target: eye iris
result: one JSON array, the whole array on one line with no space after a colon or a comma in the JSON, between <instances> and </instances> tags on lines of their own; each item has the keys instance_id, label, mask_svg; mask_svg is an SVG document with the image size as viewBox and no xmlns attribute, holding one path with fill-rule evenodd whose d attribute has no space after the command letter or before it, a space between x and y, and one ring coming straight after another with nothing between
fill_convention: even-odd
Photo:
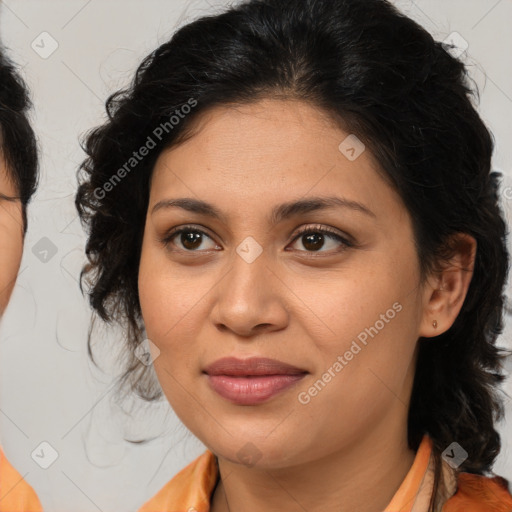
<instances>
[{"instance_id":1,"label":"eye iris","mask_svg":"<svg viewBox=\"0 0 512 512\"><path fill-rule=\"evenodd\" d=\"M309 233L311 234L303 235L303 240L306 240L306 243L303 242L304 247L309 250L317 250L321 248L323 246L324 242L324 237L322 234L316 233Z\"/></svg>"},{"instance_id":2,"label":"eye iris","mask_svg":"<svg viewBox=\"0 0 512 512\"><path fill-rule=\"evenodd\" d=\"M201 237L202 237L201 233L194 232L188 231L190 232L183 232L181 235L181 242L183 246L187 249L192 250L190 249L195 249L200 246L201 242Z\"/></svg>"}]
</instances>

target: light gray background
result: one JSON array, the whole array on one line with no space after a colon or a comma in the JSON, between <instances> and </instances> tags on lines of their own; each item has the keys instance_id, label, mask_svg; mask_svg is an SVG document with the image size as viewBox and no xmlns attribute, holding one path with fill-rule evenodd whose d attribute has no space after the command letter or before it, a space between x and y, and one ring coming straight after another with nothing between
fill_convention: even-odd
<instances>
[{"instance_id":1,"label":"light gray background","mask_svg":"<svg viewBox=\"0 0 512 512\"><path fill-rule=\"evenodd\" d=\"M205 449L181 424L165 403L143 410L132 420L116 405L108 363L104 372L91 365L86 354L86 337L90 312L78 289L77 275L83 262L84 236L73 205L76 182L76 168L84 157L76 138L105 119L104 101L110 93L127 84L141 59L171 36L176 28L198 16L220 10L228 1L134 0L8 0L0 3L0 26L2 42L10 49L32 91L34 103L33 122L40 141L42 174L39 190L29 210L29 231L17 286L1 324L0 391L0 425L2 444L9 458L38 493L46 510L54 512L135 511L177 472ZM512 186L512 122L512 70L510 52L512 45L512 0L404 0L396 3L410 16L426 27L439 41L456 31L469 43L465 58L482 92L479 110L496 137L494 167L506 174L504 186ZM507 425L500 425L504 447L494 470L512 480L512 405L507 401ZM37 465L30 454L45 440L58 452L58 458L46 471ZM42 53L53 43L43 32L49 33L59 46L53 54L43 59L31 46L34 40ZM156 436L156 440L138 446L123 442L123 435L135 439ZM107 353L116 340L113 333L98 334ZM511 216L512 188L502 196L508 220ZM511 347L510 317L501 344ZM51 247L47 262L41 261L40 247ZM512 396L512 384L508 381L504 389Z\"/></svg>"}]
</instances>

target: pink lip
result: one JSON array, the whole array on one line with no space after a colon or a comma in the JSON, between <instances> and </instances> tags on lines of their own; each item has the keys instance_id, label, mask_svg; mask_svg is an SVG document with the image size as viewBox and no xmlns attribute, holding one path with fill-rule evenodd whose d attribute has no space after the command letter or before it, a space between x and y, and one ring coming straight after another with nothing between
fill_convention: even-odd
<instances>
[{"instance_id":1,"label":"pink lip","mask_svg":"<svg viewBox=\"0 0 512 512\"><path fill-rule=\"evenodd\" d=\"M292 385L303 378L308 372L304 370L273 359L255 357L243 360L231 357L220 359L208 366L204 371L208 376L208 382L211 388L224 398L239 405L253 405L264 402Z\"/></svg>"}]
</instances>

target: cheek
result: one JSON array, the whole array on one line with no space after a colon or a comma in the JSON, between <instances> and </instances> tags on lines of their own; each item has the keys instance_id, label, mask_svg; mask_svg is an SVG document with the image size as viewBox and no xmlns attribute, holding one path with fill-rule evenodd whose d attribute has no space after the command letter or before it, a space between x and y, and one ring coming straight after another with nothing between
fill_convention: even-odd
<instances>
[{"instance_id":1,"label":"cheek","mask_svg":"<svg viewBox=\"0 0 512 512\"><path fill-rule=\"evenodd\" d=\"M138 281L140 305L147 336L158 348L162 356L155 361L155 369L163 365L174 373L177 367L183 369L185 360L191 359L198 338L197 333L201 326L198 316L200 312L200 301L204 293L201 287L193 285L189 277L185 276L183 272L176 272L174 267L156 251L145 250L143 245L139 270L139 277Z\"/></svg>"},{"instance_id":2,"label":"cheek","mask_svg":"<svg viewBox=\"0 0 512 512\"><path fill-rule=\"evenodd\" d=\"M147 253L142 252L139 273L139 297L143 319L147 337L158 349L159 353L154 362L154 368L161 387L167 399L173 408L180 409L180 390L183 385L177 385L184 382L183 370L189 365L184 362L190 358L191 343L182 336L189 334L182 328L186 325L183 298L176 284L165 272L165 267L156 264L154 259Z\"/></svg>"},{"instance_id":3,"label":"cheek","mask_svg":"<svg viewBox=\"0 0 512 512\"><path fill-rule=\"evenodd\" d=\"M410 323L404 321L409 313L397 312L411 302L417 300L417 296L414 292L417 277L413 266L404 261L399 264L387 255L366 254L366 257L360 257L351 264L323 276L316 275L311 277L303 276L299 279L293 278L289 285L295 295L304 305L304 313L296 317L310 333L312 338L325 345L325 349L340 350L367 328L372 327L377 322L380 338L385 338L388 333L391 339L395 338L396 332ZM392 308L395 303L401 304Z\"/></svg>"},{"instance_id":4,"label":"cheek","mask_svg":"<svg viewBox=\"0 0 512 512\"><path fill-rule=\"evenodd\" d=\"M384 415L391 410L398 411L408 403L408 395L414 374L415 322L414 308L409 304L396 301L389 304L387 298L380 303L376 301L367 303L367 307L357 315L341 315L335 330L337 336L324 337L312 359L318 358L315 375L296 390L294 401L304 423L307 418L316 418L322 427L311 427L312 442L321 439L356 438L363 430L379 423Z\"/></svg>"},{"instance_id":5,"label":"cheek","mask_svg":"<svg viewBox=\"0 0 512 512\"><path fill-rule=\"evenodd\" d=\"M14 221L18 219L12 219L12 223L3 222L0 226L0 315L3 313L8 303L15 284L22 256L23 248L23 236L21 230L21 215L19 215L19 224ZM5 216L9 214L4 212Z\"/></svg>"},{"instance_id":6,"label":"cheek","mask_svg":"<svg viewBox=\"0 0 512 512\"><path fill-rule=\"evenodd\" d=\"M378 257L373 256L373 262L344 270L337 279L316 283L315 288L303 281L296 295L307 298L315 315L306 316L310 319L304 327L309 330L309 336L316 344L315 350L321 362L317 367L319 377L326 385L320 382L317 387L328 390L323 396L326 401L333 399L344 402L348 406L362 400L373 403L381 399L391 389L398 394L411 370L411 365L417 340L418 322L418 309L421 303L417 285L417 275L412 254L409 261L405 255L398 266L395 258Z\"/></svg>"}]
</instances>

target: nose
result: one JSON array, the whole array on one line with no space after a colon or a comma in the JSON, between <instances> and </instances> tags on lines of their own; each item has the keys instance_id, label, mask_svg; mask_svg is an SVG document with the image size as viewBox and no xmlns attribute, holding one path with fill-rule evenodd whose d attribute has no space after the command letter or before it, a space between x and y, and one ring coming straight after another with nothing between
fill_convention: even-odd
<instances>
[{"instance_id":1,"label":"nose","mask_svg":"<svg viewBox=\"0 0 512 512\"><path fill-rule=\"evenodd\" d=\"M287 297L292 295L290 291L270 267L264 251L257 258L252 261L245 259L236 252L233 257L231 267L215 289L215 303L211 313L213 322L220 331L230 331L241 337L247 338L263 332L271 332L285 328L289 321L289 315L286 306Z\"/></svg>"}]
</instances>

